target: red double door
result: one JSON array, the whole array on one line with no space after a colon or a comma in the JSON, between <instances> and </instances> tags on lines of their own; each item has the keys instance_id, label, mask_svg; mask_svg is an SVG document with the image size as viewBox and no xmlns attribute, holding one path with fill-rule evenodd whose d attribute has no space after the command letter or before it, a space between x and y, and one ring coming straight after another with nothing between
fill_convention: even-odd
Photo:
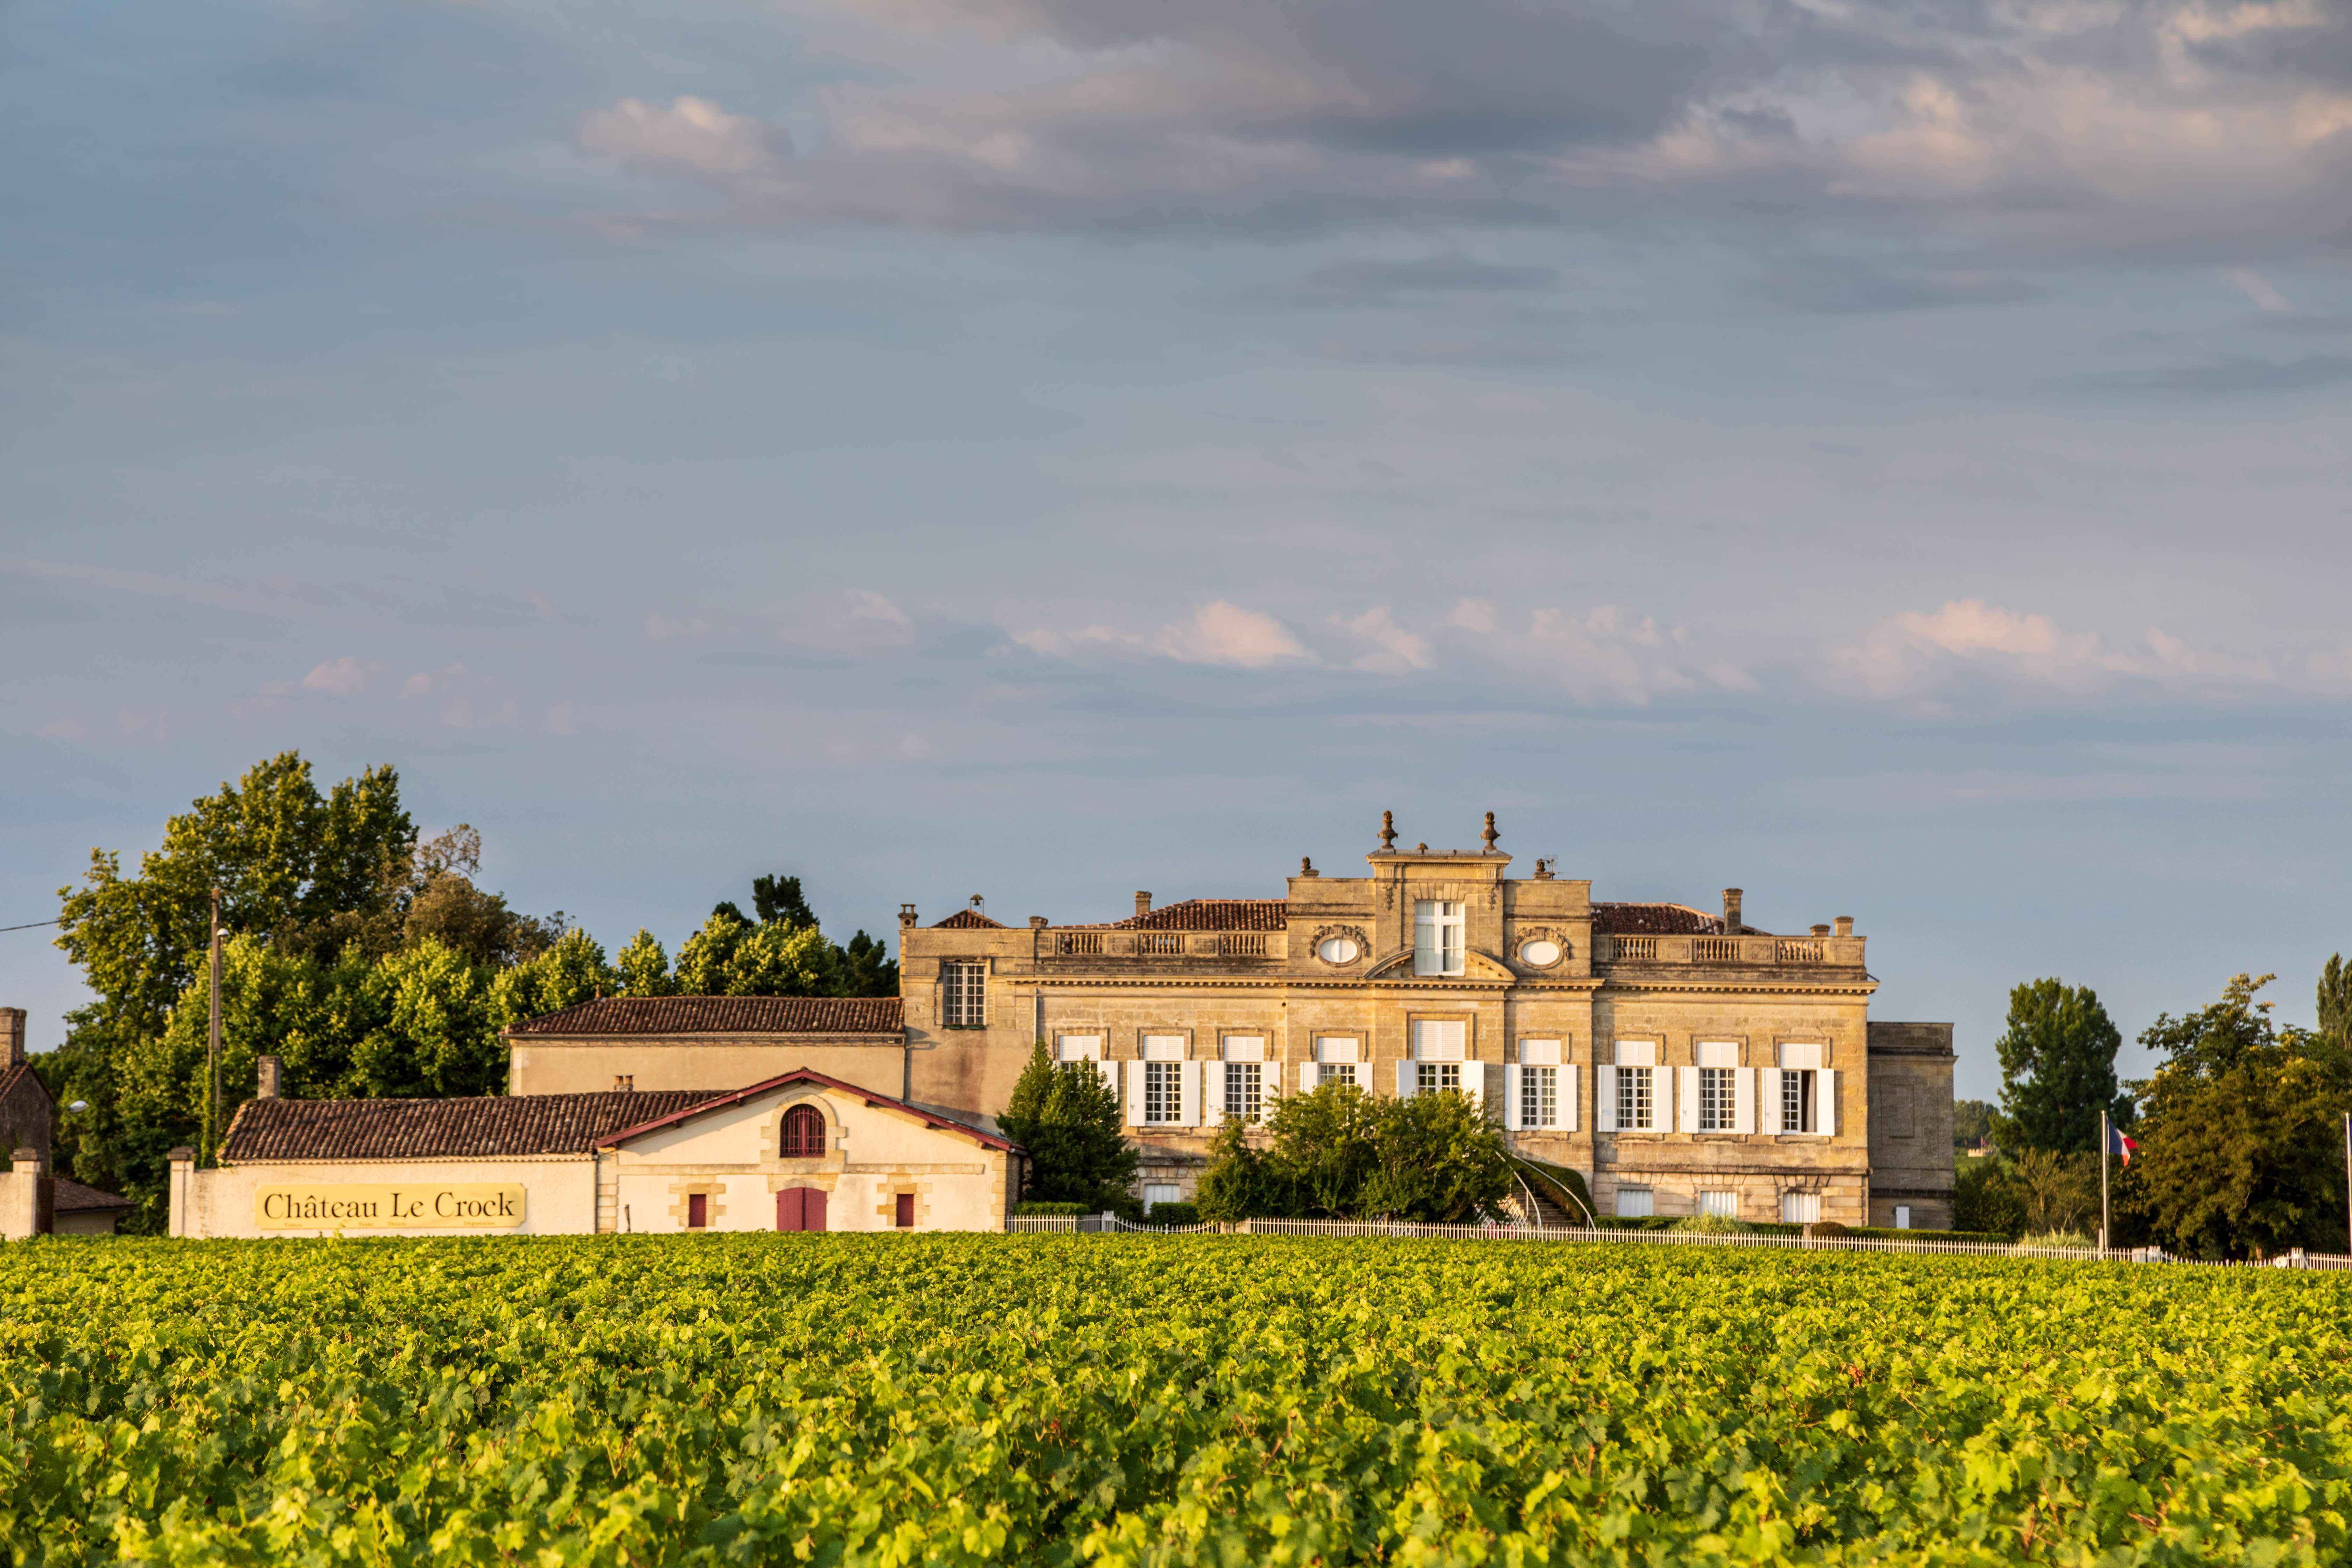
<instances>
[{"instance_id":1,"label":"red double door","mask_svg":"<svg viewBox=\"0 0 2352 1568\"><path fill-rule=\"evenodd\" d=\"M822 1232L826 1229L826 1194L823 1190L812 1188L793 1188L777 1192L775 1229L779 1231L803 1231Z\"/></svg>"}]
</instances>

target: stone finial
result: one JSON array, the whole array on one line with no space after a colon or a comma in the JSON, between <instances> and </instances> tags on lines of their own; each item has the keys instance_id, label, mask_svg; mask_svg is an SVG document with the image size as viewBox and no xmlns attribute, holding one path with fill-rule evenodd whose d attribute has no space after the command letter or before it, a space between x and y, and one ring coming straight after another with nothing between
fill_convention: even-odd
<instances>
[{"instance_id":1,"label":"stone finial","mask_svg":"<svg viewBox=\"0 0 2352 1568\"><path fill-rule=\"evenodd\" d=\"M1135 894L1135 916L1139 917L1148 915L1152 910L1152 894L1147 890L1138 890Z\"/></svg>"},{"instance_id":2,"label":"stone finial","mask_svg":"<svg viewBox=\"0 0 2352 1568\"><path fill-rule=\"evenodd\" d=\"M1428 844L1424 841L1417 844L1415 849L1416 854L1424 855L1428 854Z\"/></svg>"},{"instance_id":3,"label":"stone finial","mask_svg":"<svg viewBox=\"0 0 2352 1568\"><path fill-rule=\"evenodd\" d=\"M1313 867L1309 857L1302 857L1299 875L1303 878L1314 878L1320 875Z\"/></svg>"},{"instance_id":4,"label":"stone finial","mask_svg":"<svg viewBox=\"0 0 2352 1568\"><path fill-rule=\"evenodd\" d=\"M1495 853L1498 834L1496 826L1496 816L1491 810L1485 813L1485 822L1484 828L1480 836L1485 847L1485 853Z\"/></svg>"},{"instance_id":5,"label":"stone finial","mask_svg":"<svg viewBox=\"0 0 2352 1568\"><path fill-rule=\"evenodd\" d=\"M1540 880L1554 879L1556 860L1550 858L1538 858L1532 879Z\"/></svg>"},{"instance_id":6,"label":"stone finial","mask_svg":"<svg viewBox=\"0 0 2352 1568\"><path fill-rule=\"evenodd\" d=\"M1048 924L1047 917L1040 915L1033 915L1028 918L1028 924L1032 930L1045 930Z\"/></svg>"},{"instance_id":7,"label":"stone finial","mask_svg":"<svg viewBox=\"0 0 2352 1568\"><path fill-rule=\"evenodd\" d=\"M902 929L911 927L918 923L917 905L911 903L902 903L899 908L898 923Z\"/></svg>"},{"instance_id":8,"label":"stone finial","mask_svg":"<svg viewBox=\"0 0 2352 1568\"><path fill-rule=\"evenodd\" d=\"M1841 937L1850 937L1853 934L1854 916L1838 916L1834 920L1835 934Z\"/></svg>"},{"instance_id":9,"label":"stone finial","mask_svg":"<svg viewBox=\"0 0 2352 1568\"><path fill-rule=\"evenodd\" d=\"M1727 888L1722 890L1724 935L1738 935L1742 923L1742 889Z\"/></svg>"},{"instance_id":10,"label":"stone finial","mask_svg":"<svg viewBox=\"0 0 2352 1568\"><path fill-rule=\"evenodd\" d=\"M1831 934L1831 926L1824 923L1815 923L1811 928L1811 934L1816 938L1825 938Z\"/></svg>"},{"instance_id":11,"label":"stone finial","mask_svg":"<svg viewBox=\"0 0 2352 1568\"><path fill-rule=\"evenodd\" d=\"M1383 852L1392 851L1397 835L1393 826L1393 812L1389 810L1384 810L1382 816L1382 824L1379 836Z\"/></svg>"},{"instance_id":12,"label":"stone finial","mask_svg":"<svg viewBox=\"0 0 2352 1568\"><path fill-rule=\"evenodd\" d=\"M280 1097L281 1058L275 1055L261 1055L257 1059L257 1098L262 1100L275 1100Z\"/></svg>"}]
</instances>

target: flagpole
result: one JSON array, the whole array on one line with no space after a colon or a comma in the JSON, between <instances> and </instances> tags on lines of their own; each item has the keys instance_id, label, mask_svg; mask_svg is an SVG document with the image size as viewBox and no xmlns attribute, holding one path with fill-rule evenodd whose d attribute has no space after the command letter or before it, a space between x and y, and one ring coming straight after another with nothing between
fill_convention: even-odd
<instances>
[{"instance_id":1,"label":"flagpole","mask_svg":"<svg viewBox=\"0 0 2352 1568\"><path fill-rule=\"evenodd\" d=\"M2107 1249L2109 1235L2109 1183L2108 1174L2109 1152L2112 1138L2107 1110L2102 1110L2100 1114L2101 1127L2101 1165L2102 1218L2099 1238L2099 1246L2102 1252Z\"/></svg>"}]
</instances>

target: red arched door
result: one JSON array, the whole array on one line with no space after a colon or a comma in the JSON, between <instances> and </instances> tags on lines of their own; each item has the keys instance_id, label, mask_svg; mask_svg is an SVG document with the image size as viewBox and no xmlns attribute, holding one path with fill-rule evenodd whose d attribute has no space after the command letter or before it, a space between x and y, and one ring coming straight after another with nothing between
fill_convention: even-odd
<instances>
[{"instance_id":1,"label":"red arched door","mask_svg":"<svg viewBox=\"0 0 2352 1568\"><path fill-rule=\"evenodd\" d=\"M782 1190L776 1194L776 1228L779 1232L793 1231L824 1232L826 1228L826 1194L822 1189L801 1187Z\"/></svg>"}]
</instances>

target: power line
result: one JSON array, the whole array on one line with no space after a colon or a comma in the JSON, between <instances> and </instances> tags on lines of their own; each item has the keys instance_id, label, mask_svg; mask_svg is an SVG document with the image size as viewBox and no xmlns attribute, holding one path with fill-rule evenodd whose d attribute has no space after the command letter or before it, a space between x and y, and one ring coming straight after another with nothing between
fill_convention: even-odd
<instances>
[{"instance_id":1,"label":"power line","mask_svg":"<svg viewBox=\"0 0 2352 1568\"><path fill-rule=\"evenodd\" d=\"M54 925L60 923L60 919L53 919L46 921L0 928L0 931L19 931Z\"/></svg>"}]
</instances>

